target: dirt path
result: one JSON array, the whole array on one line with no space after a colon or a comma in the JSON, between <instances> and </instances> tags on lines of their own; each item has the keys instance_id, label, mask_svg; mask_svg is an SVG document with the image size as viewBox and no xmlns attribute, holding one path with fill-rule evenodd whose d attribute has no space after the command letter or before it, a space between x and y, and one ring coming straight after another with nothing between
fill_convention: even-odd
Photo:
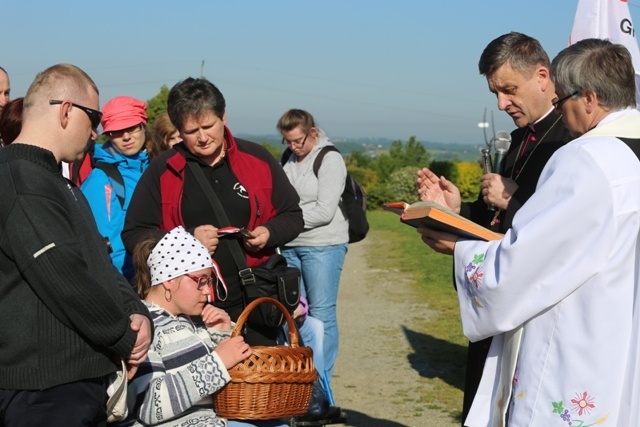
<instances>
[{"instance_id":1,"label":"dirt path","mask_svg":"<svg viewBox=\"0 0 640 427\"><path fill-rule=\"evenodd\" d=\"M340 351L332 382L332 388L336 402L347 414L347 426L372 427L457 427L460 423L438 408L434 409L429 403L421 400L421 391L428 387L428 379L421 374L430 369L420 357L420 353L413 348L411 337L424 332L420 327L431 313L425 304L420 304L412 284L396 272L376 269L375 265L366 265L365 253L381 248L385 243L377 241L375 232L371 232L364 241L350 245L342 274L338 302L338 313L340 332Z\"/></svg>"}]
</instances>

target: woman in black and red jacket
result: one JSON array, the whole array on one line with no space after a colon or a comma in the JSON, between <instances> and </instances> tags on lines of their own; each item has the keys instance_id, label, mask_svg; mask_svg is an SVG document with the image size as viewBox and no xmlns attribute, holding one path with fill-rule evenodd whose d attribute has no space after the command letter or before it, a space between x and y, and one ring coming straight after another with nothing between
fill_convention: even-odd
<instances>
[{"instance_id":1,"label":"woman in black and red jacket","mask_svg":"<svg viewBox=\"0 0 640 427\"><path fill-rule=\"evenodd\" d=\"M295 238L303 230L303 219L298 196L276 159L261 145L235 138L226 126L225 101L219 90L206 79L189 78L178 83L171 89L168 100L168 110L171 120L179 131L183 141L154 159L139 181L129 206L122 236L127 251L133 252L136 244L151 234L161 237L180 224L205 245L219 266L228 288L228 295L225 301L218 300L214 304L228 312L232 320L236 320L244 306L237 267L230 253L231 244L242 248L248 266L260 265L279 247ZM189 167L190 163L197 164L223 207L230 225L217 218L206 196ZM277 329L251 326L246 338L251 345L271 345L275 340ZM218 235L218 229L229 225L250 230L252 238L237 239L237 234L222 237Z\"/></svg>"}]
</instances>

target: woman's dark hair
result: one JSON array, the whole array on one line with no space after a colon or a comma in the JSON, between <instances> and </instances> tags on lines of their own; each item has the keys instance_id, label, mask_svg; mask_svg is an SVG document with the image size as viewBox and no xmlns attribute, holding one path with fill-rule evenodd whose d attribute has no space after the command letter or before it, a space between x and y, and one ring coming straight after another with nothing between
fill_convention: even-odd
<instances>
[{"instance_id":1,"label":"woman's dark hair","mask_svg":"<svg viewBox=\"0 0 640 427\"><path fill-rule=\"evenodd\" d=\"M170 148L168 144L169 139L177 130L171 121L167 112L164 111L158 115L151 126L150 138L150 142L147 146L147 150L150 158L154 158L162 152Z\"/></svg>"},{"instance_id":2,"label":"woman's dark hair","mask_svg":"<svg viewBox=\"0 0 640 427\"><path fill-rule=\"evenodd\" d=\"M147 260L153 249L160 239L151 235L138 243L135 247L132 258L135 274L134 281L138 295L141 299L145 299L150 291L151 285L151 274L147 262Z\"/></svg>"},{"instance_id":3,"label":"woman's dark hair","mask_svg":"<svg viewBox=\"0 0 640 427\"><path fill-rule=\"evenodd\" d=\"M22 118L23 102L24 98L20 97L11 101L5 105L0 114L0 135L2 138L3 145L8 145L14 141L20 133L22 124Z\"/></svg>"},{"instance_id":4,"label":"woman's dark hair","mask_svg":"<svg viewBox=\"0 0 640 427\"><path fill-rule=\"evenodd\" d=\"M167 110L171 121L180 131L188 117L199 117L208 112L213 112L218 118L222 119L225 113L226 106L224 97L218 88L206 79L202 78L193 78L189 77L173 86L168 95L168 106Z\"/></svg>"}]
</instances>

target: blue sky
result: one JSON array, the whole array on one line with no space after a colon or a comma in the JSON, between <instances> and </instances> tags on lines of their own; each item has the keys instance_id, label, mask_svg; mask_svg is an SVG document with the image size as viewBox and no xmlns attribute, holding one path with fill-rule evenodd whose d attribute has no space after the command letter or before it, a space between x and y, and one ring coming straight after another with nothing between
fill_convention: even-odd
<instances>
[{"instance_id":1,"label":"blue sky","mask_svg":"<svg viewBox=\"0 0 640 427\"><path fill-rule=\"evenodd\" d=\"M511 120L496 108L495 97L488 92L485 79L477 71L478 57L488 42L505 32L520 31L539 39L552 58L568 43L578 0L401 0L391 1L369 0L275 0L99 1L77 0L59 2L0 0L3 34L0 49L0 65L9 70L13 97L23 96L36 73L55 63L68 62L80 66L93 77L101 90L101 105L116 95L128 95L145 100L153 97L164 83L169 87L185 77L204 75L219 87L227 100L228 125L235 134L276 134L275 125L282 112L294 107L309 110L330 137L381 137L405 140L414 135L421 141L483 143L482 131L477 125L486 109L493 112L496 130L514 128ZM633 21L640 22L640 1L629 3Z\"/></svg>"}]
</instances>

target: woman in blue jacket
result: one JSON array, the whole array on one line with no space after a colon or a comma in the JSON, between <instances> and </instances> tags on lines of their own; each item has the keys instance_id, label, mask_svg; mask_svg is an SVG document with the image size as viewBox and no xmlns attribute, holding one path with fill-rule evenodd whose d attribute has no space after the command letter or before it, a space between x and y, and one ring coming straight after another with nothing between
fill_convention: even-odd
<instances>
[{"instance_id":1,"label":"woman in blue jacket","mask_svg":"<svg viewBox=\"0 0 640 427\"><path fill-rule=\"evenodd\" d=\"M109 137L109 141L95 147L94 157L95 167L81 187L88 200L99 230L108 245L113 264L131 283L134 275L131 257L127 254L120 235L123 229L127 209L137 182L149 163L149 158L146 150L147 132L146 104L142 101L126 96L118 96L107 102L102 109L103 114L102 121L103 133Z\"/></svg>"}]
</instances>

